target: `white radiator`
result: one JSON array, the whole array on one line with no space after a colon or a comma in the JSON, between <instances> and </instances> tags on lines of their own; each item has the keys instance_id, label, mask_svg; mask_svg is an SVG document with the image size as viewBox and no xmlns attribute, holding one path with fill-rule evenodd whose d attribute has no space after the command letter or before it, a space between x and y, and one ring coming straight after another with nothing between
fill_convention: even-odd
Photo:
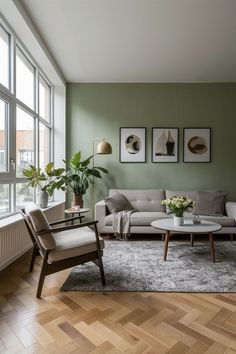
<instances>
[{"instance_id":1,"label":"white radiator","mask_svg":"<svg viewBox=\"0 0 236 354\"><path fill-rule=\"evenodd\" d=\"M8 219L19 219L15 221L11 221L7 224L3 226L0 225L0 271L16 259L23 254L32 247L32 242L29 235L23 220L20 216L16 216ZM55 221L64 218L64 203L55 203L44 211L44 212L49 222Z\"/></svg>"}]
</instances>

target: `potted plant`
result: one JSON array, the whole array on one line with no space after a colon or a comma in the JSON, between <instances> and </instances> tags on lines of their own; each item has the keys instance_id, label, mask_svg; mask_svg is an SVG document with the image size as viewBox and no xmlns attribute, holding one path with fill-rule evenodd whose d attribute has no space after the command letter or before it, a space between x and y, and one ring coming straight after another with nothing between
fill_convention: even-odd
<instances>
[{"instance_id":1,"label":"potted plant","mask_svg":"<svg viewBox=\"0 0 236 354\"><path fill-rule=\"evenodd\" d=\"M66 169L62 168L54 169L54 162L49 162L46 166L44 171L41 170L41 168L37 168L32 165L27 166L23 171L23 174L28 181L29 181L28 186L35 188L38 188L38 205L42 208L46 208L48 204L48 196L52 196L55 189L59 189L63 188L64 180L63 182L62 175Z\"/></svg>"},{"instance_id":2,"label":"potted plant","mask_svg":"<svg viewBox=\"0 0 236 354\"><path fill-rule=\"evenodd\" d=\"M67 188L73 192L72 207L78 206L83 207L83 195L85 195L89 185L94 183L94 178L102 178L101 173L102 172L106 174L109 172L105 168L99 167L90 167L91 160L93 159L94 155L90 156L85 160L81 160L81 151L79 151L74 154L69 162L63 160L66 166L66 173L61 177L64 182L65 188Z\"/></svg>"},{"instance_id":3,"label":"potted plant","mask_svg":"<svg viewBox=\"0 0 236 354\"><path fill-rule=\"evenodd\" d=\"M190 199L184 196L174 196L174 197L164 200L163 200L161 204L167 206L174 215L174 225L177 226L182 226L184 223L183 215L185 211L194 206L194 202Z\"/></svg>"}]
</instances>

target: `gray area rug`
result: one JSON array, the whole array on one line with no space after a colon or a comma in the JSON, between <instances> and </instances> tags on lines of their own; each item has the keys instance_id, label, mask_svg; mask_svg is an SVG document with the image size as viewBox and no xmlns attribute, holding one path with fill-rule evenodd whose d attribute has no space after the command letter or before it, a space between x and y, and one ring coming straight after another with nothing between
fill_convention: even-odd
<instances>
[{"instance_id":1,"label":"gray area rug","mask_svg":"<svg viewBox=\"0 0 236 354\"><path fill-rule=\"evenodd\" d=\"M91 262L74 268L61 289L65 291L154 291L162 292L163 291L186 292L236 292L236 241L215 242L216 258L216 264L210 260L209 242L197 242L193 249L187 241L174 241L169 243L169 249L166 263L163 260L163 242L159 241L105 241L106 247L104 251L103 261L107 285L104 288L101 284L99 269Z\"/></svg>"}]
</instances>

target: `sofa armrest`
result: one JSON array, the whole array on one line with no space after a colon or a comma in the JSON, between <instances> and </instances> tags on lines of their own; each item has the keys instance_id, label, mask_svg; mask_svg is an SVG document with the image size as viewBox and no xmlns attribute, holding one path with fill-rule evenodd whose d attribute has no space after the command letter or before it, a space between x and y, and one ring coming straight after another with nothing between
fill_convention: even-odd
<instances>
[{"instance_id":1,"label":"sofa armrest","mask_svg":"<svg viewBox=\"0 0 236 354\"><path fill-rule=\"evenodd\" d=\"M236 221L236 202L227 202L226 205L226 212L227 216L228 216L235 219Z\"/></svg>"},{"instance_id":2,"label":"sofa armrest","mask_svg":"<svg viewBox=\"0 0 236 354\"><path fill-rule=\"evenodd\" d=\"M95 204L95 219L99 221L97 225L98 229L99 234L100 233L104 232L105 228L105 216L108 215L107 208L107 207L104 200L100 201Z\"/></svg>"}]
</instances>

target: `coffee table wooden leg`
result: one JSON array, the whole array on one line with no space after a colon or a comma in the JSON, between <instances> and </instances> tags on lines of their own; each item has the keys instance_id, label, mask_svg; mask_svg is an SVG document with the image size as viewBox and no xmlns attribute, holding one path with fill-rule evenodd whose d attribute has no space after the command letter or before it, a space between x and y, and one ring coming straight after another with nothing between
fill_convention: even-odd
<instances>
[{"instance_id":1,"label":"coffee table wooden leg","mask_svg":"<svg viewBox=\"0 0 236 354\"><path fill-rule=\"evenodd\" d=\"M170 236L170 232L168 231L166 231L165 236L164 252L164 256L163 260L166 261L168 249L168 245Z\"/></svg>"},{"instance_id":2,"label":"coffee table wooden leg","mask_svg":"<svg viewBox=\"0 0 236 354\"><path fill-rule=\"evenodd\" d=\"M212 261L215 262L215 256L214 241L213 234L211 233L209 233L209 240L210 244L211 252Z\"/></svg>"},{"instance_id":3,"label":"coffee table wooden leg","mask_svg":"<svg viewBox=\"0 0 236 354\"><path fill-rule=\"evenodd\" d=\"M191 247L195 246L194 245L194 235L192 234L190 234L190 237Z\"/></svg>"}]
</instances>

